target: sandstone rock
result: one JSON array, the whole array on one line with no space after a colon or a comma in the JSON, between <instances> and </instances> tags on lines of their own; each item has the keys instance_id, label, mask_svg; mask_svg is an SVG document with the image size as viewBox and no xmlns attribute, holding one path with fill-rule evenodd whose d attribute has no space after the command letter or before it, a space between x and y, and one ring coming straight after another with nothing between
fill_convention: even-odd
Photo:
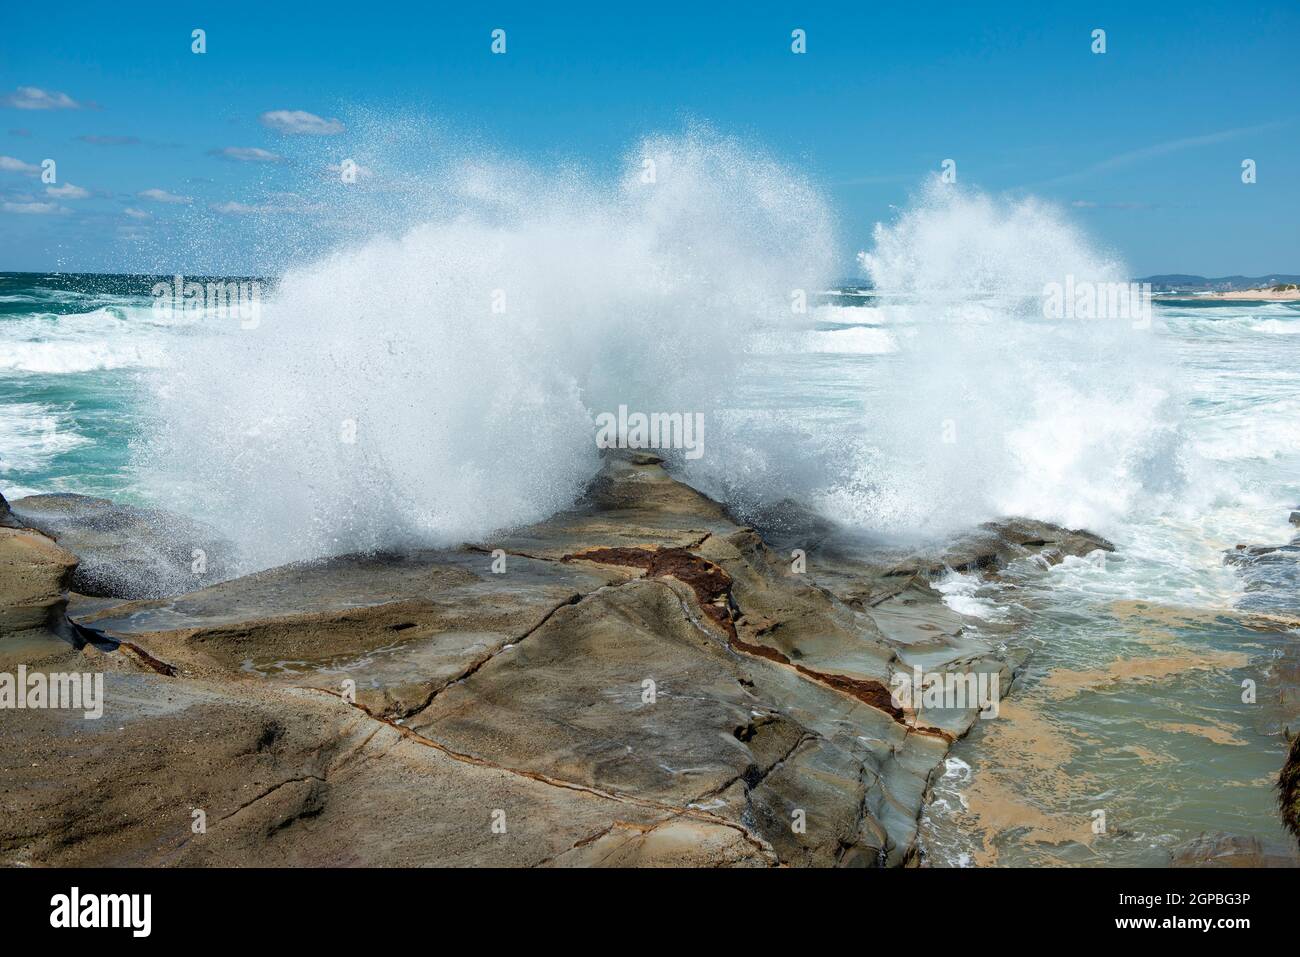
<instances>
[{"instance_id":1,"label":"sandstone rock","mask_svg":"<svg viewBox=\"0 0 1300 957\"><path fill-rule=\"evenodd\" d=\"M553 862L619 828L657 829L678 821L699 826L709 838L707 845L684 848L693 864L771 864L771 852L705 813L666 809L567 786L453 755L320 692L268 691L253 684L217 686L150 675L111 674L107 682L108 714L98 722L65 711L15 711L15 732L25 742L21 755L0 743L0 770L7 785L0 793L0 859L6 863L94 866L165 865L456 865L535 866ZM659 858L675 863L672 849L660 849ZM196 832L197 811L205 828Z\"/></svg>"},{"instance_id":2,"label":"sandstone rock","mask_svg":"<svg viewBox=\"0 0 1300 957\"><path fill-rule=\"evenodd\" d=\"M26 712L0 744L7 789L0 796L0 859L12 863L370 864L897 866L912 860L924 795L953 741L975 721L974 708L937 711L899 706L889 696L890 677L915 665L938 671L998 673L1008 687L1020 663L972 632L929 585L926 576L966 554L976 568L1050 552L1080 554L1106 543L1036 522L981 529L964 546L925 561L865 543L825 524L806 546L808 567L796 570L777 531L777 548L702 494L672 479L653 455L611 455L581 504L542 523L460 548L338 558L275 569L182 594L121 603L78 596L68 614L82 640L82 666L109 671L105 719L97 724L59 712ZM78 502L73 514L101 516L93 538L75 520L63 526L111 562L131 563L130 547L111 551L112 511ZM193 809L206 812L207 834L190 831ZM44 504L46 518L65 503Z\"/></svg>"},{"instance_id":3,"label":"sandstone rock","mask_svg":"<svg viewBox=\"0 0 1300 957\"><path fill-rule=\"evenodd\" d=\"M892 576L910 576L918 574L934 577L949 571L966 572L995 570L1016 559L1035 557L1047 565L1057 564L1067 556L1083 556L1097 550L1108 552L1115 551L1111 543L1085 530L1067 530L1047 523L1020 518L982 524L979 529L942 546L917 552L900 561L888 572Z\"/></svg>"},{"instance_id":4,"label":"sandstone rock","mask_svg":"<svg viewBox=\"0 0 1300 957\"><path fill-rule=\"evenodd\" d=\"M76 557L39 532L0 526L0 636L46 627L58 620L66 600L65 592L77 563Z\"/></svg>"},{"instance_id":5,"label":"sandstone rock","mask_svg":"<svg viewBox=\"0 0 1300 957\"><path fill-rule=\"evenodd\" d=\"M346 679L355 683L356 700L376 714L397 719L422 705L430 695L530 632L556 610L617 577L559 564L509 555L506 574L493 574L491 554L467 550L422 552L408 555L354 556L280 568L230 581L184 596L93 609L73 617L84 634L110 641L129 641L185 674L250 676L281 684L306 685L338 691Z\"/></svg>"},{"instance_id":6,"label":"sandstone rock","mask_svg":"<svg viewBox=\"0 0 1300 957\"><path fill-rule=\"evenodd\" d=\"M228 547L214 531L157 509L141 509L104 499L71 494L49 494L24 497L10 504L14 517L28 527L42 531L81 559L70 586L82 594L129 599L159 597L187 592L227 577Z\"/></svg>"}]
</instances>

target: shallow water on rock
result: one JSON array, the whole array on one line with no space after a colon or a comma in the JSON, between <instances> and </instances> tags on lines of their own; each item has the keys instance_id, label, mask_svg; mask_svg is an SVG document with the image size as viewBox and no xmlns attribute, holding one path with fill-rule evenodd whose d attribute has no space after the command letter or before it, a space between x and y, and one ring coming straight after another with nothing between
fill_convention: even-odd
<instances>
[{"instance_id":1,"label":"shallow water on rock","mask_svg":"<svg viewBox=\"0 0 1300 957\"><path fill-rule=\"evenodd\" d=\"M996 718L980 722L954 749L923 819L927 862L934 865L996 864L1164 865L1173 847L1209 831L1254 836L1267 845L1288 845L1278 819L1273 787L1285 755L1269 667L1280 646L1296 637L1284 622L1128 599L1087 598L1058 586L1073 575L1104 577L1105 571L1065 567L1019 589L1024 628L1008 642L1032 645L1034 655ZM1248 699L1246 682L1255 682L1256 700Z\"/></svg>"},{"instance_id":2,"label":"shallow water on rock","mask_svg":"<svg viewBox=\"0 0 1300 957\"><path fill-rule=\"evenodd\" d=\"M1247 568L1224 560L1241 545L1285 545L1299 531L1286 520L1300 493L1293 419L1299 354L1296 337L1261 331L1300 327L1297 313L1278 319L1289 307L1225 308L1192 306L1162 308L1160 330L1181 367L1188 443L1202 461L1203 500L1195 507L1140 511L1121 527L1096 529L1112 538L1118 551L1095 561L1068 560L1056 568L981 587L967 583L967 611L1013 608L1020 627L1008 642L1030 646L1034 654L997 720L980 722L954 749L922 822L927 863L940 866L982 864L1163 865L1171 849L1204 833L1250 836L1286 855L1294 855L1294 840L1280 827L1274 787L1286 753L1281 727L1296 724L1295 660L1300 644L1300 601L1292 558L1285 550Z\"/></svg>"}]
</instances>

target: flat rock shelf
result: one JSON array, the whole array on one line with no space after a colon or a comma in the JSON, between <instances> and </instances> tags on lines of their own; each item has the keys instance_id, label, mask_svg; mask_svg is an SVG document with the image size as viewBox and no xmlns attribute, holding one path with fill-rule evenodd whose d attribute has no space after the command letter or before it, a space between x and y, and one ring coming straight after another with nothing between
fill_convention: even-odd
<instances>
[{"instance_id":1,"label":"flat rock shelf","mask_svg":"<svg viewBox=\"0 0 1300 957\"><path fill-rule=\"evenodd\" d=\"M533 526L459 548L342 557L282 567L175 593L186 549L173 557L157 520L72 496L11 504L0 572L3 670L105 673L104 718L64 709L8 710L0 743L0 861L13 865L898 866L917 863L918 816L949 749L977 720L977 707L903 707L890 697L891 677L913 671L997 675L1001 695L1009 692L1024 661L987 636L974 635L929 582L950 568L990 574L1009 560L1038 555L1045 564L1112 546L1093 535L1021 519L984 526L942 548L902 553L848 542L791 506L767 538L670 474L655 456L612 454L578 506ZM121 569L157 569L158 579L112 595ZM129 531L141 528L146 555L134 561ZM100 584L93 596L75 590L82 579ZM77 560L97 573L77 578Z\"/></svg>"}]
</instances>

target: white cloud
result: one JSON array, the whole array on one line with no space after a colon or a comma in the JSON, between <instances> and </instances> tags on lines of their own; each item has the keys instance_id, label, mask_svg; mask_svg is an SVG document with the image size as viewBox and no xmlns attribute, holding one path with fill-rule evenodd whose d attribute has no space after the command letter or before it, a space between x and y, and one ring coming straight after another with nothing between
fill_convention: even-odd
<instances>
[{"instance_id":1,"label":"white cloud","mask_svg":"<svg viewBox=\"0 0 1300 957\"><path fill-rule=\"evenodd\" d=\"M311 113L299 110L276 110L262 113L260 119L263 125L286 134L334 135L344 131L344 124L336 118L326 119Z\"/></svg>"},{"instance_id":2,"label":"white cloud","mask_svg":"<svg viewBox=\"0 0 1300 957\"><path fill-rule=\"evenodd\" d=\"M36 110L82 109L83 105L75 101L65 93L45 90L31 86L19 86L15 92L0 99L0 105L18 109Z\"/></svg>"},{"instance_id":3,"label":"white cloud","mask_svg":"<svg viewBox=\"0 0 1300 957\"><path fill-rule=\"evenodd\" d=\"M152 188L143 191L138 194L140 198L167 204L187 204L192 201L190 197L180 196L158 188Z\"/></svg>"},{"instance_id":4,"label":"white cloud","mask_svg":"<svg viewBox=\"0 0 1300 957\"><path fill-rule=\"evenodd\" d=\"M71 211L55 203L36 202L22 203L4 202L3 210L10 213L36 215L57 215L67 213Z\"/></svg>"},{"instance_id":5,"label":"white cloud","mask_svg":"<svg viewBox=\"0 0 1300 957\"><path fill-rule=\"evenodd\" d=\"M67 199L83 199L91 196L90 191L82 187L70 183L66 183L61 186L47 186L46 191L48 195L58 198Z\"/></svg>"},{"instance_id":6,"label":"white cloud","mask_svg":"<svg viewBox=\"0 0 1300 957\"><path fill-rule=\"evenodd\" d=\"M37 175L40 171L38 166L26 163L16 158L8 156L0 155L0 171L22 173L28 175Z\"/></svg>"},{"instance_id":7,"label":"white cloud","mask_svg":"<svg viewBox=\"0 0 1300 957\"><path fill-rule=\"evenodd\" d=\"M1094 163L1086 168L1038 183L1029 184L1026 188L1033 188L1082 180L1098 174L1140 163L1148 160L1188 149L1221 143L1244 136L1265 133L1287 126L1292 120L1283 120L1247 127L1231 129L1164 142L1119 154Z\"/></svg>"},{"instance_id":8,"label":"white cloud","mask_svg":"<svg viewBox=\"0 0 1300 957\"><path fill-rule=\"evenodd\" d=\"M153 218L149 212L137 208L129 207L124 210L125 215L133 219L142 220L148 220Z\"/></svg>"},{"instance_id":9,"label":"white cloud","mask_svg":"<svg viewBox=\"0 0 1300 957\"><path fill-rule=\"evenodd\" d=\"M212 150L210 154L241 162L278 162L282 160L281 156L261 148L251 147L226 147L219 149Z\"/></svg>"}]
</instances>

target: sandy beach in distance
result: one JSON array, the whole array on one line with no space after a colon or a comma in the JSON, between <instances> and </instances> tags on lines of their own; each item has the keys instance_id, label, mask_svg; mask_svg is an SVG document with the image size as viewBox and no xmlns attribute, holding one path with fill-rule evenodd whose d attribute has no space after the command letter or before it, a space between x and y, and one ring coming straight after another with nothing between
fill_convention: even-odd
<instances>
[{"instance_id":1,"label":"sandy beach in distance","mask_svg":"<svg viewBox=\"0 0 1300 957\"><path fill-rule=\"evenodd\" d=\"M1277 301L1291 301L1300 300L1300 287L1293 287L1282 289L1262 289L1240 290L1196 294L1196 298L1200 299L1221 300ZM1178 298L1176 294L1168 298Z\"/></svg>"}]
</instances>

